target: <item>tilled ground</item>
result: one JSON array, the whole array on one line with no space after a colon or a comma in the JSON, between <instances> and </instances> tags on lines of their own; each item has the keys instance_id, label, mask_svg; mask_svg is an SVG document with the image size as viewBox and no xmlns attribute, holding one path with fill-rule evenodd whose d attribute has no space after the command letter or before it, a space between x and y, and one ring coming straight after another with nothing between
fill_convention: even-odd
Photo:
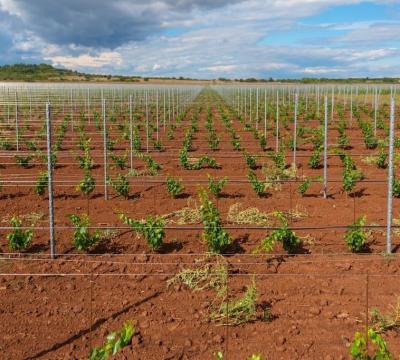
<instances>
[{"instance_id":1,"label":"tilled ground","mask_svg":"<svg viewBox=\"0 0 400 360\"><path fill-rule=\"evenodd\" d=\"M150 153L163 166L160 177L131 178L132 197L127 200L117 197L110 189L111 199L104 201L102 181L103 168L99 166L92 171L98 185L88 200L73 189L84 173L75 162L77 134L68 129L65 148L60 155L61 165L55 171L55 207L57 252L61 255L52 262L45 255L49 250L47 229L36 230L32 247L22 256L7 255L6 231L2 230L0 249L4 254L0 262L0 349L7 359L86 359L92 347L100 345L108 333L119 329L125 320L135 320L137 331L131 345L120 352L115 358L140 359L212 359L215 352L222 351L226 359L244 359L253 353L262 353L266 359L339 359L348 357L348 347L356 331L365 331L368 311L375 307L384 312L394 305L400 293L398 256L386 257L379 254L385 249L385 234L381 230L371 233L369 253L356 256L350 254L343 239L345 228L336 227L350 224L359 216L366 214L368 224L386 225L386 170L362 163L360 157L377 153L364 149L361 130L355 125L345 131L353 148L348 150L369 181L378 179L383 182L364 182L357 185L355 193L349 197L341 191L342 164L337 156L329 156L329 198L322 199L321 183L314 183L304 198L297 191L298 183L283 183L281 191L272 191L262 198L257 197L246 180L247 168L241 153L234 151L215 104L203 99L203 110L199 118L199 131L194 135L192 158L205 154L216 158L220 168L187 171L180 166L178 156L185 130L190 127L189 116L174 132L174 139L168 140L165 133L160 131L165 151ZM167 227L165 244L158 254L150 253L144 240L121 228L112 239L94 248L89 255L78 255L71 242L72 232L67 214L89 212L92 224L99 226L122 227L115 214L122 211L135 218L143 218L150 214L164 215L196 203L199 184L206 186L207 174L230 179L217 203L225 227L235 242L218 261L227 264L229 271L226 296L231 299L242 296L254 277L257 289L257 317L250 322L236 326L210 321L210 314L221 301L212 290L193 291L180 284L167 288L167 280L184 267L200 267L207 261L206 246L201 237L201 224ZM300 218L290 218L290 224L304 240L302 253L295 256L279 255L253 255L253 250L266 234L265 230L230 223L226 220L230 207L239 203L241 209L255 207L267 213L296 209ZM6 184L1 191L0 213L2 219L14 214L47 213L47 198L41 198L33 192L32 186ZM258 153L258 165L271 163L266 154L261 151L252 134L244 131L240 123L234 119L234 128L241 137L242 146L252 154ZM204 125L208 102L213 106L214 125L221 140L219 151L208 150ZM1 176L11 179L35 180L42 165L23 170L10 162L3 162ZM177 199L170 199L163 182L167 173L182 178L185 185L184 195ZM322 169L310 170L307 165L311 150L308 144L299 146L297 161L300 175L315 176L322 174ZM101 163L102 149L102 134L92 134L94 162ZM399 335L393 330L383 335L395 355L400 352ZM337 130L329 129L329 139L336 142ZM121 141L116 152L122 154L128 145ZM394 216L398 217L399 199L394 199ZM270 308L271 315L268 321L259 314ZM274 138L270 129L267 142L273 148ZM135 158L135 168L141 170L145 165ZM47 215L38 224L47 226ZM91 124L86 131L95 133L96 129ZM308 121L305 126L317 126L316 122ZM398 237L394 237L395 252L398 247ZM275 254L283 253L279 246L274 249ZM115 175L118 171L110 167L110 174ZM287 150L287 163L293 155ZM56 183L68 180L71 184ZM257 172L261 179L261 165Z\"/></svg>"},{"instance_id":2,"label":"tilled ground","mask_svg":"<svg viewBox=\"0 0 400 360\"><path fill-rule=\"evenodd\" d=\"M160 255L116 256L63 256L53 261L36 257L2 260L0 295L2 306L0 313L1 350L10 359L83 359L87 357L92 346L100 346L108 332L118 330L126 320L135 321L137 331L130 345L115 358L128 359L212 359L215 352L222 351L227 359L244 359L252 353L262 353L268 359L333 359L348 358L349 345L356 331L365 331L367 310L377 308L384 313L394 304L400 291L398 258L387 259L379 255L347 256L308 255L304 256L254 256L238 255L227 258L211 259L206 256ZM177 284L167 287L167 280L184 268L199 268L209 261L218 261L227 264L229 271L226 294L231 299L242 297L246 288L255 279L257 291L257 316L248 323L235 326L226 326L230 318L223 318L220 324L209 319L219 301L213 290L192 291L185 286ZM399 333L390 330L384 336L395 355L400 352ZM270 317L266 320L260 311L266 308L270 309Z\"/></svg>"}]
</instances>

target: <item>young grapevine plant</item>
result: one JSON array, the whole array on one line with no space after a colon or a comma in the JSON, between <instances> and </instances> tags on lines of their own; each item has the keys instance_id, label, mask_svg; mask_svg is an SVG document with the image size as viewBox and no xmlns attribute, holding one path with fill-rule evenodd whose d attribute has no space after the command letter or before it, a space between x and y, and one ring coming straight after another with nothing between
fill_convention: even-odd
<instances>
[{"instance_id":1,"label":"young grapevine plant","mask_svg":"<svg viewBox=\"0 0 400 360\"><path fill-rule=\"evenodd\" d=\"M272 251L273 247L276 242L281 242L284 250L291 254L295 253L301 243L301 239L290 229L289 230L288 222L284 214L280 212L276 212L275 215L281 223L281 227L279 229L272 231L272 233L263 240L261 246L262 250L268 252Z\"/></svg>"},{"instance_id":2,"label":"young grapevine plant","mask_svg":"<svg viewBox=\"0 0 400 360\"><path fill-rule=\"evenodd\" d=\"M312 154L310 157L308 164L311 169L317 169L321 167L321 156L322 148L323 147L319 146L314 149Z\"/></svg>"},{"instance_id":3,"label":"young grapevine plant","mask_svg":"<svg viewBox=\"0 0 400 360\"><path fill-rule=\"evenodd\" d=\"M181 180L173 178L171 175L168 175L166 180L167 190L170 195L174 198L176 198L180 195L181 195L184 189L184 187L182 184Z\"/></svg>"},{"instance_id":4,"label":"young grapevine plant","mask_svg":"<svg viewBox=\"0 0 400 360\"><path fill-rule=\"evenodd\" d=\"M7 235L8 245L11 250L19 250L17 251L26 250L30 245L32 240L33 234L33 229L28 229L24 230L22 227L22 221L19 217L13 216L10 221L10 225L13 227L12 232Z\"/></svg>"},{"instance_id":5,"label":"young grapevine plant","mask_svg":"<svg viewBox=\"0 0 400 360\"><path fill-rule=\"evenodd\" d=\"M119 214L119 218L126 224L130 226L135 232L142 235L145 239L152 250L156 250L160 249L163 244L163 240L165 236L165 232L164 228L165 226L165 222L164 218L160 217L153 217L151 216L144 220L138 220L130 218L124 214Z\"/></svg>"},{"instance_id":6,"label":"young grapevine plant","mask_svg":"<svg viewBox=\"0 0 400 360\"><path fill-rule=\"evenodd\" d=\"M121 174L118 174L116 179L114 180L111 178L108 179L108 182L119 195L122 196L127 199L129 197L130 187L129 182L126 176Z\"/></svg>"},{"instance_id":7,"label":"young grapevine plant","mask_svg":"<svg viewBox=\"0 0 400 360\"><path fill-rule=\"evenodd\" d=\"M110 355L116 355L118 351L124 347L129 345L135 332L135 328L131 322L126 322L122 327L119 332L113 332L107 335L105 343L100 347L96 347L91 350L88 360L104 360L108 359Z\"/></svg>"},{"instance_id":8,"label":"young grapevine plant","mask_svg":"<svg viewBox=\"0 0 400 360\"><path fill-rule=\"evenodd\" d=\"M119 156L113 153L111 153L110 156L116 167L120 169L120 170L124 170L125 169L128 157L128 154L126 153L122 155Z\"/></svg>"},{"instance_id":9,"label":"young grapevine plant","mask_svg":"<svg viewBox=\"0 0 400 360\"><path fill-rule=\"evenodd\" d=\"M205 189L200 189L198 193L201 205L200 208L200 212L202 220L204 227L203 238L206 242L208 246L208 250L213 253L220 253L231 243L231 239L228 233L223 230L218 210L217 209L209 198L207 193Z\"/></svg>"},{"instance_id":10,"label":"young grapevine plant","mask_svg":"<svg viewBox=\"0 0 400 360\"><path fill-rule=\"evenodd\" d=\"M30 164L29 164L30 162L33 158L33 156L31 155L24 156L20 155L15 155L15 158L16 162L20 167L24 168L28 168Z\"/></svg>"},{"instance_id":11,"label":"young grapevine plant","mask_svg":"<svg viewBox=\"0 0 400 360\"><path fill-rule=\"evenodd\" d=\"M368 122L363 121L359 121L359 124L364 136L364 142L367 149L375 149L378 145L378 139L374 136L374 132L372 128L372 125Z\"/></svg>"},{"instance_id":12,"label":"young grapevine plant","mask_svg":"<svg viewBox=\"0 0 400 360\"><path fill-rule=\"evenodd\" d=\"M183 167L188 170L198 170L202 168L203 167L216 168L219 166L218 165L215 159L208 156L204 156L199 159L195 162L193 163L189 162L188 155L188 149L185 147L180 150L179 156L180 162Z\"/></svg>"},{"instance_id":13,"label":"young grapevine plant","mask_svg":"<svg viewBox=\"0 0 400 360\"><path fill-rule=\"evenodd\" d=\"M366 221L366 216L360 216L355 222L355 223L349 226L344 237L346 241L347 245L351 251L355 253L360 252L365 248L367 240L367 234L364 228Z\"/></svg>"},{"instance_id":14,"label":"young grapevine plant","mask_svg":"<svg viewBox=\"0 0 400 360\"><path fill-rule=\"evenodd\" d=\"M208 173L208 188L211 193L216 197L219 197L225 184L228 182L228 178L227 177L217 180L210 175Z\"/></svg>"},{"instance_id":15,"label":"young grapevine plant","mask_svg":"<svg viewBox=\"0 0 400 360\"><path fill-rule=\"evenodd\" d=\"M81 192L85 195L87 196L91 193L92 193L95 188L95 181L93 177L89 171L87 171L84 177L78 184L76 187L76 190Z\"/></svg>"},{"instance_id":16,"label":"young grapevine plant","mask_svg":"<svg viewBox=\"0 0 400 360\"><path fill-rule=\"evenodd\" d=\"M397 198L400 198L400 179L393 177L393 184L392 188L393 196Z\"/></svg>"},{"instance_id":17,"label":"young grapevine plant","mask_svg":"<svg viewBox=\"0 0 400 360\"><path fill-rule=\"evenodd\" d=\"M251 170L255 170L257 168L256 157L246 152L243 153L247 165Z\"/></svg>"},{"instance_id":18,"label":"young grapevine plant","mask_svg":"<svg viewBox=\"0 0 400 360\"><path fill-rule=\"evenodd\" d=\"M311 184L311 179L309 178L305 178L300 184L298 187L298 190L301 195L304 196L306 192L309 188Z\"/></svg>"},{"instance_id":19,"label":"young grapevine plant","mask_svg":"<svg viewBox=\"0 0 400 360\"><path fill-rule=\"evenodd\" d=\"M267 146L267 142L265 137L264 135L260 135L259 138L259 144L262 150L265 151Z\"/></svg>"},{"instance_id":20,"label":"young grapevine plant","mask_svg":"<svg viewBox=\"0 0 400 360\"><path fill-rule=\"evenodd\" d=\"M344 166L343 173L343 190L348 193L350 193L354 188L357 182L363 179L364 176L363 176L362 172L357 169L355 164L353 160L349 155L342 153L343 154L339 154Z\"/></svg>"},{"instance_id":21,"label":"young grapevine plant","mask_svg":"<svg viewBox=\"0 0 400 360\"><path fill-rule=\"evenodd\" d=\"M156 176L158 175L158 171L161 170L161 165L156 162L152 157L152 156L148 154L144 154L139 152L136 152L136 156L137 156L144 161L145 164L147 169L148 175L152 176Z\"/></svg>"},{"instance_id":22,"label":"young grapevine plant","mask_svg":"<svg viewBox=\"0 0 400 360\"><path fill-rule=\"evenodd\" d=\"M285 170L286 166L285 155L284 148L281 148L279 151L275 152L271 152L269 155L272 160L274 163L276 168L282 171Z\"/></svg>"},{"instance_id":23,"label":"young grapevine plant","mask_svg":"<svg viewBox=\"0 0 400 360\"><path fill-rule=\"evenodd\" d=\"M258 196L261 197L263 196L265 188L265 183L257 179L256 173L252 170L250 170L247 176L248 179L253 189Z\"/></svg>"},{"instance_id":24,"label":"young grapevine plant","mask_svg":"<svg viewBox=\"0 0 400 360\"><path fill-rule=\"evenodd\" d=\"M377 167L382 169L386 168L386 161L388 157L387 151L386 153L383 147L380 150L380 151L376 160L376 165Z\"/></svg>"},{"instance_id":25,"label":"young grapevine plant","mask_svg":"<svg viewBox=\"0 0 400 360\"><path fill-rule=\"evenodd\" d=\"M82 149L84 152L83 156L78 155L76 158L79 164L79 167L87 171L93 168L93 160L90 153L90 145L91 139L86 139L88 140L82 140Z\"/></svg>"},{"instance_id":26,"label":"young grapevine plant","mask_svg":"<svg viewBox=\"0 0 400 360\"><path fill-rule=\"evenodd\" d=\"M48 172L46 171L40 173L37 181L36 182L34 189L35 193L41 196L43 196L48 186Z\"/></svg>"},{"instance_id":27,"label":"young grapevine plant","mask_svg":"<svg viewBox=\"0 0 400 360\"><path fill-rule=\"evenodd\" d=\"M90 221L89 217L85 214L80 216L74 214L70 214L69 218L73 225L75 229L73 235L73 244L77 250L82 251L87 251L99 241L101 237L100 233L98 230L93 234L91 234L89 229Z\"/></svg>"},{"instance_id":28,"label":"young grapevine plant","mask_svg":"<svg viewBox=\"0 0 400 360\"><path fill-rule=\"evenodd\" d=\"M359 332L356 332L353 342L350 347L350 354L353 360L393 360L394 358L388 349L386 343L382 338L376 331L371 328L368 328L367 335L370 341L375 347L373 356L368 355L372 352L367 346L367 341L364 336L364 335Z\"/></svg>"},{"instance_id":29,"label":"young grapevine plant","mask_svg":"<svg viewBox=\"0 0 400 360\"><path fill-rule=\"evenodd\" d=\"M316 176L318 177L304 177L302 182L299 184L298 188L298 192L303 196L305 195L312 183L314 181L322 182L322 177Z\"/></svg>"}]
</instances>

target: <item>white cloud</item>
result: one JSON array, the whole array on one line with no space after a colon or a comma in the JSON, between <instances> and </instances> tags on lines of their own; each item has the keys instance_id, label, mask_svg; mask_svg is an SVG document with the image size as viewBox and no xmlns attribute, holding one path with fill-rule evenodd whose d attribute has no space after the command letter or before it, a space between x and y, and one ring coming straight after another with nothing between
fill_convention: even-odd
<instances>
[{"instance_id":1,"label":"white cloud","mask_svg":"<svg viewBox=\"0 0 400 360\"><path fill-rule=\"evenodd\" d=\"M398 22L371 22L367 23L353 24L353 29L344 35L337 38L337 41L357 43L375 43L377 44L382 41L399 40L400 26L400 21Z\"/></svg>"},{"instance_id":2,"label":"white cloud","mask_svg":"<svg viewBox=\"0 0 400 360\"><path fill-rule=\"evenodd\" d=\"M345 71L346 70L342 68L326 67L306 67L306 68L301 70L302 73L313 75L319 75L332 74Z\"/></svg>"},{"instance_id":3,"label":"white cloud","mask_svg":"<svg viewBox=\"0 0 400 360\"><path fill-rule=\"evenodd\" d=\"M235 71L238 67L237 65L216 65L214 66L203 67L198 70L205 71L216 73L227 73Z\"/></svg>"},{"instance_id":4,"label":"white cloud","mask_svg":"<svg viewBox=\"0 0 400 360\"><path fill-rule=\"evenodd\" d=\"M22 12L16 3L12 0L0 0L0 10L7 12L12 15L18 16L22 16Z\"/></svg>"},{"instance_id":5,"label":"white cloud","mask_svg":"<svg viewBox=\"0 0 400 360\"><path fill-rule=\"evenodd\" d=\"M104 66L111 65L115 65L119 66L123 64L123 60L121 56L118 52L114 51L112 52L102 52L95 56L87 54L83 54L78 56L56 56L44 57L44 60L51 61L53 65L58 66L63 66L67 68L73 69L86 68L100 68Z\"/></svg>"},{"instance_id":6,"label":"white cloud","mask_svg":"<svg viewBox=\"0 0 400 360\"><path fill-rule=\"evenodd\" d=\"M74 11L81 6L87 7L98 0L60 0L63 9L67 9L70 15L50 17L49 22L59 22L69 18L73 23L57 23L54 29L66 31L61 41L56 34L53 39L41 37L41 32L23 28L20 32L18 26L14 26L14 50L22 52L24 57L41 58L55 65L82 71L86 71L165 76L187 76L203 78L216 77L281 77L319 75L356 76L377 74L392 75L395 67L383 65L400 63L400 49L392 44L388 45L384 41L396 41L400 30L400 24L397 20L344 23L340 20L311 25L317 36L312 42L289 45L267 45L262 40L266 38L274 38L276 34L287 30L301 32L306 26L300 22L304 17L316 15L322 11L334 6L356 4L367 1L361 0L246 0L241 1L215 0L159 0L155 1L139 0L117 0L107 3L107 7L96 6L75 24ZM30 19L27 7L21 6L29 0L0 0L0 9L21 18ZM330 37L318 38L318 32L329 28ZM178 30L176 35L160 34L160 29ZM136 27L143 32L140 37L134 37L131 29ZM133 27L123 28L127 21L136 23ZM397 1L372 1L368 2L385 4ZM103 42L98 38L109 35L109 41ZM45 16L34 12L31 5L28 9L36 16ZM53 27L47 29L43 24L41 31L50 32ZM43 6L48 0L35 0Z\"/></svg>"}]
</instances>

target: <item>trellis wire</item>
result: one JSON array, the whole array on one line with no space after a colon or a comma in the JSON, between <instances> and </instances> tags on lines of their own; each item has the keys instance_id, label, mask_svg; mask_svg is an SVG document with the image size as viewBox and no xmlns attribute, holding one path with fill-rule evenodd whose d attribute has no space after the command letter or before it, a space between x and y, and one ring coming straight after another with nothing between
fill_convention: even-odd
<instances>
[{"instance_id":1,"label":"trellis wire","mask_svg":"<svg viewBox=\"0 0 400 360\"><path fill-rule=\"evenodd\" d=\"M393 154L394 120L394 100L392 96L391 100L390 127L391 131L389 149L389 167L388 191L387 248L389 253L391 250L391 237L390 230L393 227L391 223L392 217L392 193L393 171ZM107 157L106 126L105 121L106 117L105 112L105 99L102 98L103 117L104 147L104 167L105 172L104 177L105 197L107 200ZM292 93L289 87L289 91L285 94L282 90L282 103L285 104L285 96L289 98L289 104L291 100L291 95L295 95L295 119L294 148L293 158L295 163L297 157L296 150L297 100L298 96L297 91ZM83 105L77 100L77 96L71 88L70 95L70 100L71 130L74 131L74 114L77 109L76 106ZM15 91L15 115L17 152L19 152L19 140L20 136L18 128L19 108L20 100ZM279 90L276 90L276 105L277 109L276 118L276 151L279 151ZM172 101L172 116L175 117L175 107L178 114L180 94L177 89L176 96L174 90L169 98ZM149 120L148 97L148 91L145 89L144 94L146 113L147 137L147 151L149 151L148 140L149 142L148 131ZM370 91L374 96L374 129L376 134L378 91L377 86L374 92ZM327 164L327 154L324 152L324 197L327 196L326 192L327 176L326 172ZM256 126L258 129L259 91L258 86L256 89L256 107L257 111L256 118ZM350 86L350 95L351 99L350 112L350 122L352 121L353 111L353 86ZM335 92L335 87L331 87L332 102L331 107L333 119ZM265 125L264 134L266 134L267 91L265 90L264 98L265 104ZM252 117L252 89L248 93L250 98L249 105L250 120ZM32 104L37 105L37 101L32 102L32 96L29 92L29 113L31 117ZM156 92L157 130L157 140L158 138L158 88ZM327 143L327 124L325 124L325 149L332 145ZM316 90L317 101L319 102L320 94L320 87L317 85ZM87 109L89 109L90 103L89 89L87 89L88 100L86 101ZM326 101L328 89L324 89L327 91L322 91L320 95L324 95ZM368 86L365 90L364 105L368 95ZM50 147L47 143L47 150L51 149L51 133L47 140L50 141ZM396 88L391 87L391 93L393 97L396 92ZM238 90L238 108L239 107L241 90ZM244 102L245 100L245 111L247 111L246 101L247 95L245 90ZM356 88L356 96L360 95L358 85ZM121 89L121 108L123 105L123 98ZM308 91L305 91L306 101L308 98ZM113 105L115 98L115 90L113 93ZM50 93L47 91L47 98L50 99ZM364 182L374 182L378 183L378 181L361 181ZM325 114L325 122L327 122L327 114ZM341 93L340 87L338 93L339 97ZM164 126L165 124L165 109L164 111ZM51 121L48 130L51 131ZM9 111L9 104L7 101L7 107ZM132 139L132 126L131 128L131 141ZM336 156L333 153L328 156ZM165 95L164 97L164 108L165 106ZM130 94L130 104L132 99ZM46 116L47 114L47 104L46 106ZM49 106L49 115L50 113L50 104ZM48 164L52 162L48 160ZM132 159L131 161L131 169L132 167ZM282 181L285 183L290 181ZM170 109L169 116L171 115ZM60 184L60 182L55 183Z\"/></svg>"}]
</instances>

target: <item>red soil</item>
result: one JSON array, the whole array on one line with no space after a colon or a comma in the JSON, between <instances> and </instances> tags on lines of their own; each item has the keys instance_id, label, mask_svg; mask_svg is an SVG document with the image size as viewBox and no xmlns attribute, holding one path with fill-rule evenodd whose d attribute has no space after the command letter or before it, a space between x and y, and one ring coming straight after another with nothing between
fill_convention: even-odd
<instances>
[{"instance_id":1,"label":"red soil","mask_svg":"<svg viewBox=\"0 0 400 360\"><path fill-rule=\"evenodd\" d=\"M190 126L188 116L174 132L175 139L168 140L164 131L160 133L166 151L150 153L162 166L161 177L130 178L133 196L129 201L116 196L110 188L111 198L105 202L103 195L102 166L92 170L98 185L88 200L73 189L83 175L72 154L78 135L69 129L59 158L62 165L55 170L55 212L57 252L60 256L55 261L49 261L48 229L36 230L29 254L4 256L0 261L0 350L6 359L83 359L88 357L91 347L100 345L108 333L119 329L125 320L131 319L137 322L137 332L131 344L117 355L117 359L212 359L215 352L222 351L225 359L245 359L253 353L262 353L266 359L339 359L348 357L348 347L356 331L365 331L367 311L377 306L384 313L400 294L399 267L398 257L387 258L379 255L385 248L385 235L375 231L370 246L371 254L351 255L343 239L344 229L334 227L351 224L358 216L366 214L368 223L386 225L386 171L360 163L361 156L354 156L357 166L364 171L367 180L379 180L383 182L360 182L353 197L341 192L342 164L337 156L329 156L329 198L323 200L320 183L313 184L304 198L297 191L298 183L284 183L281 191L271 191L266 198L258 198L246 180L247 168L241 153L234 151L217 109L213 103L214 125L221 139L220 150L214 152L208 150L204 125L207 99L200 99L204 107L199 119L199 131L194 135L192 158L207 153L218 161L220 169L185 170L180 166L178 156L185 130ZM167 214L186 206L189 198L197 199L197 191L200 181L206 187L207 173L219 177L226 176L230 179L217 203L221 216L235 243L220 260L227 263L229 271L227 296L232 298L241 296L255 273L259 307L270 305L273 318L270 322L259 320L237 326L219 326L209 320L209 307L215 299L215 293L207 290L195 292L177 285L167 289L166 281L184 267L199 266L198 259L204 259L207 248L201 237L201 224L166 229L166 245L159 254L150 254L144 239L138 238L130 231L121 231L118 236L92 250L90 256L78 254L71 242L73 230L68 220L67 214L88 212L94 226L125 227L114 213L121 211L135 218L143 218L150 214ZM303 247L306 254L292 256L278 255L284 251L277 246L273 255L253 255L252 251L266 234L266 230L228 224L225 220L229 207L240 202L242 210L253 206L267 213L298 208L308 216L292 223L298 235L308 238ZM47 214L48 202L34 193L32 184L12 186L6 183L1 193L0 212L2 218L15 214L23 215L33 212ZM10 157L1 168L1 178L35 180L43 165L36 165L29 169L20 169ZM234 119L234 127L240 135L242 146L251 153L259 153L258 164L271 163L250 132L244 132L241 124ZM345 132L353 147L348 153L367 155L377 152L365 149L360 128L355 124ZM185 186L185 195L177 199L171 199L163 182L167 173L182 178ZM311 151L310 145L301 145L297 153L299 173L310 176L322 175L322 169L310 170L307 164ZM399 334L393 330L383 335L395 355L400 353ZM93 155L97 164L102 162L102 136L92 135ZM0 251L8 253L6 230L2 230ZM337 139L337 131L333 126L329 131L329 139ZM394 199L394 216L398 217L399 199ZM275 141L270 129L267 144L273 147ZM119 141L117 149L128 149L127 141ZM135 157L134 164L139 170L144 168L143 163ZM92 124L86 128L86 132L98 132ZM116 139L118 131L115 127L109 134ZM48 226L46 214L39 225ZM72 180L70 185L56 183L64 180ZM287 151L287 161L291 162L291 152ZM394 237L396 251L399 239ZM327 226L332 229L311 229ZM118 170L110 169L111 176Z\"/></svg>"}]
</instances>

